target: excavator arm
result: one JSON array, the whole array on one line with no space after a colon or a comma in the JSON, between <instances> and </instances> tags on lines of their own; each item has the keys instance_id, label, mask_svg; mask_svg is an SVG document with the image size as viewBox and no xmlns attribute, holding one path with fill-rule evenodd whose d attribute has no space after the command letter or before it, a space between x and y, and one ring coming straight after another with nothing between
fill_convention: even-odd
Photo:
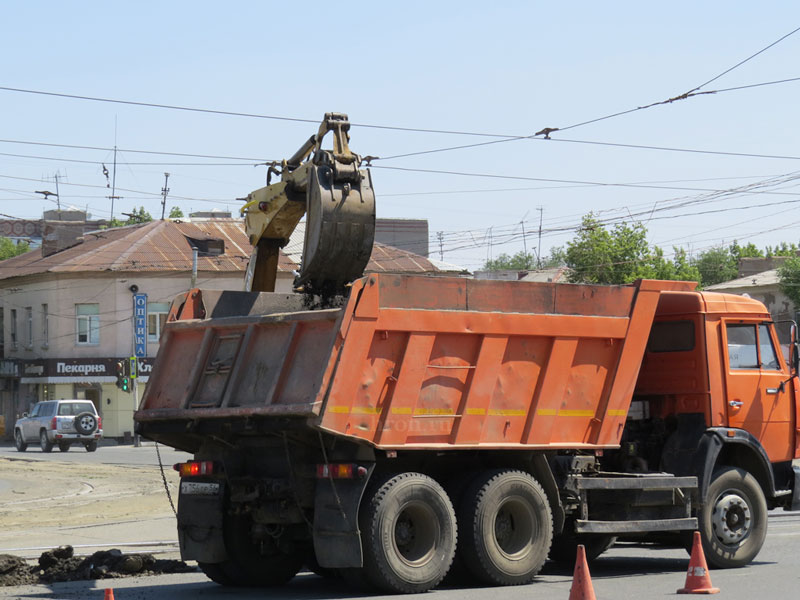
<instances>
[{"instance_id":1,"label":"excavator arm","mask_svg":"<svg viewBox=\"0 0 800 600\"><path fill-rule=\"evenodd\" d=\"M245 230L253 247L244 288L254 291L274 291L280 250L287 244L292 233L302 218L306 216L305 236L300 270L294 286L304 291L327 295L339 293L346 284L362 275L372 251L375 227L375 198L369 169L360 169L362 157L351 152L348 144L350 123L346 114L326 113L318 131L290 158L282 161L279 171L272 166L269 173L278 172L282 180L250 193L241 211L245 218ZM321 149L322 140L329 131L333 134L333 150Z\"/></svg>"}]
</instances>

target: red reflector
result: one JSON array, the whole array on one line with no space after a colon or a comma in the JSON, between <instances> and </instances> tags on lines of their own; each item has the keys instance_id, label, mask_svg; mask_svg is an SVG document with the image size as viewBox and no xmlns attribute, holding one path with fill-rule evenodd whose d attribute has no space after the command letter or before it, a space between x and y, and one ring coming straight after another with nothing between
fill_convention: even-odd
<instances>
[{"instance_id":1,"label":"red reflector","mask_svg":"<svg viewBox=\"0 0 800 600\"><path fill-rule=\"evenodd\" d=\"M204 475L210 475L214 473L214 465L213 461L193 461L185 463L178 463L173 465L173 469L179 472L181 477L188 477Z\"/></svg>"},{"instance_id":2,"label":"red reflector","mask_svg":"<svg viewBox=\"0 0 800 600\"><path fill-rule=\"evenodd\" d=\"M362 477L362 469L366 474L366 469L363 468L351 463L336 463L332 464L317 464L317 478L327 478L352 479L357 474Z\"/></svg>"}]
</instances>

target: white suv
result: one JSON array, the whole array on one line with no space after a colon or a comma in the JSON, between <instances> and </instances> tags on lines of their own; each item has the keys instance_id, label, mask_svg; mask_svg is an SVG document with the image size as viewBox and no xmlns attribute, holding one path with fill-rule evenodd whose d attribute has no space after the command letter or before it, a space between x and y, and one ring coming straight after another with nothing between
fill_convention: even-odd
<instances>
[{"instance_id":1,"label":"white suv","mask_svg":"<svg viewBox=\"0 0 800 600\"><path fill-rule=\"evenodd\" d=\"M28 443L38 441L43 452L50 452L56 444L62 452L68 451L72 443L82 443L88 452L94 452L97 448L98 442L102 437L102 421L92 401L76 399L44 401L35 404L29 416L26 412L16 423L14 435L17 450L22 452L27 449Z\"/></svg>"}]
</instances>

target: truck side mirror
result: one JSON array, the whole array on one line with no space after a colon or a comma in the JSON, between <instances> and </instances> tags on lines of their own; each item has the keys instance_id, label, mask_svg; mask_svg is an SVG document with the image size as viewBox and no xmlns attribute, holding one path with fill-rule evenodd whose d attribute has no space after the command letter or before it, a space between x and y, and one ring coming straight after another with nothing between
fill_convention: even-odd
<instances>
[{"instance_id":1,"label":"truck side mirror","mask_svg":"<svg viewBox=\"0 0 800 600\"><path fill-rule=\"evenodd\" d=\"M23 412L22 415L23 418L27 418L28 417L28 413L27 412Z\"/></svg>"},{"instance_id":2,"label":"truck side mirror","mask_svg":"<svg viewBox=\"0 0 800 600\"><path fill-rule=\"evenodd\" d=\"M797 376L800 372L800 348L798 348L798 342L794 341L791 346L791 358L792 374Z\"/></svg>"}]
</instances>

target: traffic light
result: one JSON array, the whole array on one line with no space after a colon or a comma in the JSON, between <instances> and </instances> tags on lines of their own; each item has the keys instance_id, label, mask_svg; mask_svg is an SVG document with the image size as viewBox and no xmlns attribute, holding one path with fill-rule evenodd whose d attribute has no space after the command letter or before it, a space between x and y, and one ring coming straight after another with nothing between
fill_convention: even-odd
<instances>
[{"instance_id":1,"label":"traffic light","mask_svg":"<svg viewBox=\"0 0 800 600\"><path fill-rule=\"evenodd\" d=\"M116 377L117 379L116 384L118 388L125 392L130 392L130 376L129 372L130 364L128 360L121 360L116 363Z\"/></svg>"},{"instance_id":2,"label":"traffic light","mask_svg":"<svg viewBox=\"0 0 800 600\"><path fill-rule=\"evenodd\" d=\"M129 375L131 380L136 379L138 375L138 362L136 356L131 356L129 359Z\"/></svg>"}]
</instances>

